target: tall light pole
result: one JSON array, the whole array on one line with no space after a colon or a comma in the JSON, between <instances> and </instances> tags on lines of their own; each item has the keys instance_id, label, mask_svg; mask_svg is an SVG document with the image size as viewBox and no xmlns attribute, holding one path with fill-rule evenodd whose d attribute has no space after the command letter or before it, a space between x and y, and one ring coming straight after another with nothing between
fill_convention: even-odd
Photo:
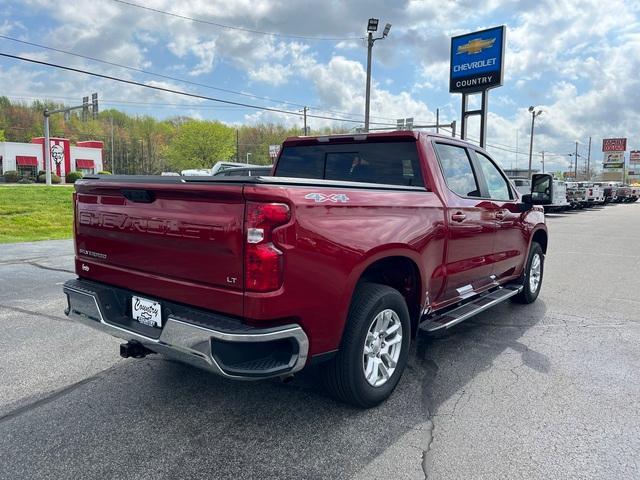
<instances>
[{"instance_id":1,"label":"tall light pole","mask_svg":"<svg viewBox=\"0 0 640 480\"><path fill-rule=\"evenodd\" d=\"M368 46L367 65L366 88L365 111L365 120L364 129L367 133L369 131L370 99L371 69L372 49L375 41L385 38L388 34L392 24L386 23L382 36L373 38L373 33L377 31L378 27L379 19L373 18L369 18L367 29L368 33L367 42Z\"/></svg>"},{"instance_id":2,"label":"tall light pole","mask_svg":"<svg viewBox=\"0 0 640 480\"><path fill-rule=\"evenodd\" d=\"M567 154L569 157L573 157L575 163L573 164L574 172L574 181L577 181L577 168L578 158L584 158L578 152L578 143L576 140L575 145L575 151L576 152ZM570 167L572 166L571 164Z\"/></svg>"},{"instance_id":3,"label":"tall light pole","mask_svg":"<svg viewBox=\"0 0 640 480\"><path fill-rule=\"evenodd\" d=\"M530 138L529 163L528 168L528 178L531 179L532 175L532 165L533 143L534 131L535 119L542 114L542 110L536 111L534 106L530 106L528 110L531 113L532 117L531 129Z\"/></svg>"}]
</instances>

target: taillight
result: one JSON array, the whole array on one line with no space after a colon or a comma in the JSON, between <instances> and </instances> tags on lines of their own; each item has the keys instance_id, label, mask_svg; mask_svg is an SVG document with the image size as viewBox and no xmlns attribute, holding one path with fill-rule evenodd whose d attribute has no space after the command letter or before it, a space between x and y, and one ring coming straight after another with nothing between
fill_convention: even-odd
<instances>
[{"instance_id":1,"label":"taillight","mask_svg":"<svg viewBox=\"0 0 640 480\"><path fill-rule=\"evenodd\" d=\"M589 189L589 195L592 196L593 194L593 189Z\"/></svg>"},{"instance_id":2,"label":"taillight","mask_svg":"<svg viewBox=\"0 0 640 480\"><path fill-rule=\"evenodd\" d=\"M288 222L290 218L290 210L286 204L278 203L269 203L247 202L246 206L245 227L246 240L245 255L245 288L250 291L261 292L277 290L283 283L283 268L284 264L283 253L274 244L272 240L272 233L275 228Z\"/></svg>"}]
</instances>

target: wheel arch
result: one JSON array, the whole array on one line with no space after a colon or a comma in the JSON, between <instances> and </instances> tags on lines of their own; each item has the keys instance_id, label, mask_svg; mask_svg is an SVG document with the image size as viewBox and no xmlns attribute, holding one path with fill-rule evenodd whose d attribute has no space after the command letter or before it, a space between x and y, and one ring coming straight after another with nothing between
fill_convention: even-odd
<instances>
[{"instance_id":1,"label":"wheel arch","mask_svg":"<svg viewBox=\"0 0 640 480\"><path fill-rule=\"evenodd\" d=\"M547 252L548 240L548 233L545 228L537 228L533 233L531 239L531 243L535 242L540 245L544 254L548 253Z\"/></svg>"},{"instance_id":2,"label":"wheel arch","mask_svg":"<svg viewBox=\"0 0 640 480\"><path fill-rule=\"evenodd\" d=\"M361 282L370 282L389 286L399 291L405 299L409 311L412 328L412 334L416 333L424 300L425 290L425 280L418 253L404 248L395 248L367 257L351 275L347 292L348 298L346 302L350 305L356 289Z\"/></svg>"}]
</instances>

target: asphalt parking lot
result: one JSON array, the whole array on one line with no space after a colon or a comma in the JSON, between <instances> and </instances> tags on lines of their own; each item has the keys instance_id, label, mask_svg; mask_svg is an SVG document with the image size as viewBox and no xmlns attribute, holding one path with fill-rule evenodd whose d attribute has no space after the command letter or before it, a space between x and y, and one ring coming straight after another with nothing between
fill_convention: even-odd
<instances>
[{"instance_id":1,"label":"asphalt parking lot","mask_svg":"<svg viewBox=\"0 0 640 480\"><path fill-rule=\"evenodd\" d=\"M497 479L566 478L627 479L640 475L640 204L624 204L548 216L550 243L542 292L537 303L527 306L504 303L436 337L421 337L415 344L407 371L393 397L381 407L363 412L335 402L317 389L314 375L308 372L287 385L276 381L254 383L231 382L154 355L140 361L118 357L119 340L66 320L61 284L72 276L72 241L55 241L0 246L0 478L134 478L359 478Z\"/></svg>"}]
</instances>

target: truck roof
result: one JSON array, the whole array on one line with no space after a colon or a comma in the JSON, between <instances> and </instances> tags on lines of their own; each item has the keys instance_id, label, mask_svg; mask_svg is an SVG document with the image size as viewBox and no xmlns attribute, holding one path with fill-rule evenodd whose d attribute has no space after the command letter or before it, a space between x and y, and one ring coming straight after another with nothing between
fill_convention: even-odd
<instances>
[{"instance_id":1,"label":"truck roof","mask_svg":"<svg viewBox=\"0 0 640 480\"><path fill-rule=\"evenodd\" d=\"M480 148L478 146L462 139L453 137L449 135L444 135L431 132L421 131L398 130L392 131L361 133L338 134L309 136L293 136L285 139L282 146L294 146L313 145L329 143L347 143L350 141L363 141L372 140L385 141L417 139L425 136L450 140L454 140L459 142L468 143L476 148Z\"/></svg>"}]
</instances>

